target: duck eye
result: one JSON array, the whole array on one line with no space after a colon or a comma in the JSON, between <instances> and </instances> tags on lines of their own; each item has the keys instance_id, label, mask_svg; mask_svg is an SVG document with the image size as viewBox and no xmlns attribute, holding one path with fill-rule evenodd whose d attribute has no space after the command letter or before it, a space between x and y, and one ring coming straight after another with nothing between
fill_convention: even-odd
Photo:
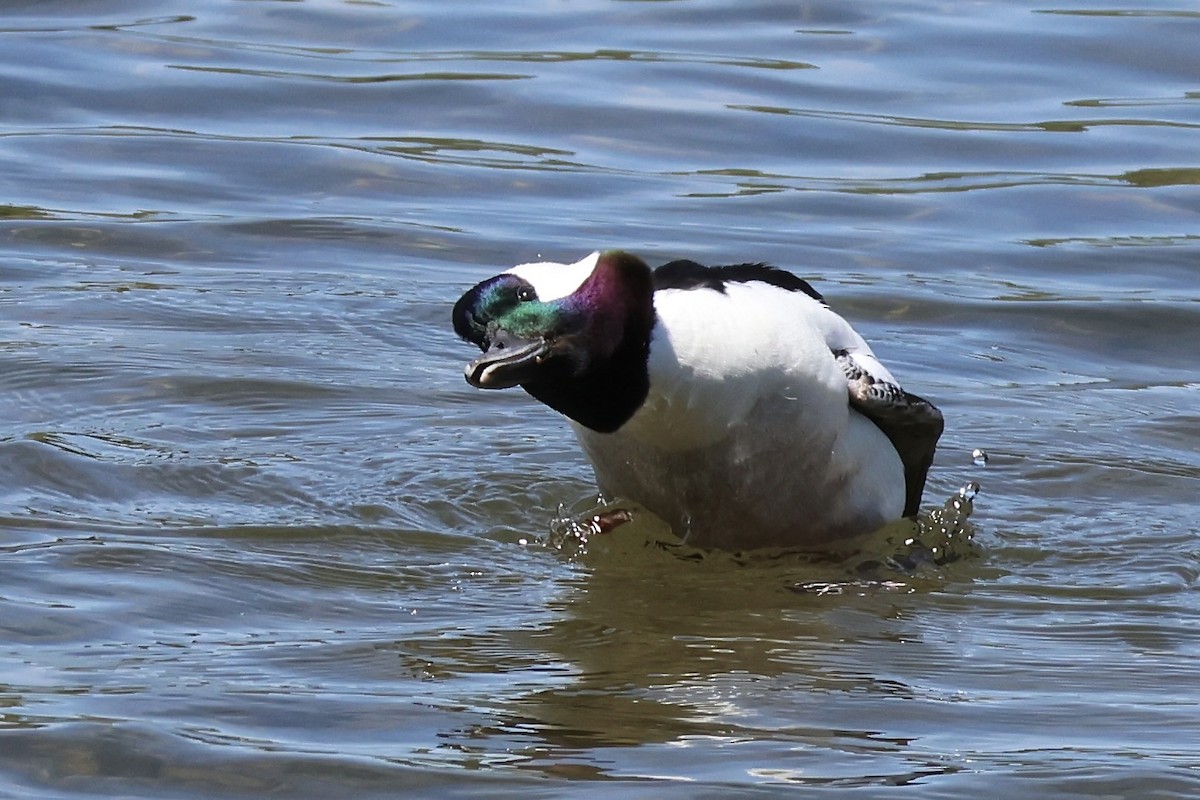
<instances>
[{"instance_id":1,"label":"duck eye","mask_svg":"<svg viewBox=\"0 0 1200 800\"><path fill-rule=\"evenodd\" d=\"M530 287L520 287L517 291L517 300L523 302L528 302L536 299L536 294Z\"/></svg>"}]
</instances>

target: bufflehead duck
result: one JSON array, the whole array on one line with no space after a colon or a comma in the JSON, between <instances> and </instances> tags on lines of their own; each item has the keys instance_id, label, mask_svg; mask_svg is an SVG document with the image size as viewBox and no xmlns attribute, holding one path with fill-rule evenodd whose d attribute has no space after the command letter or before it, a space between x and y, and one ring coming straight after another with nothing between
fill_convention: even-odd
<instances>
[{"instance_id":1,"label":"bufflehead duck","mask_svg":"<svg viewBox=\"0 0 1200 800\"><path fill-rule=\"evenodd\" d=\"M569 419L606 495L635 501L664 519L691 545L736 550L770 546L817 548L830 546L917 512L944 420L930 402L905 391L863 340L804 279L764 263L709 267L685 259L652 269L635 254L610 251L594 253L573 264L543 262L520 265L476 285L458 300L452 314L455 333L484 352L464 369L468 383L483 389L518 387Z\"/></svg>"}]
</instances>

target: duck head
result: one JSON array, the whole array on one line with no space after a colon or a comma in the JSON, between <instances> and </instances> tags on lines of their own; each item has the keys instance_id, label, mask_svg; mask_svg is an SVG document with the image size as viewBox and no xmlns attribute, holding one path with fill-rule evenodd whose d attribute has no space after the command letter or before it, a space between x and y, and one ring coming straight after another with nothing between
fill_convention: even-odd
<instances>
[{"instance_id":1,"label":"duck head","mask_svg":"<svg viewBox=\"0 0 1200 800\"><path fill-rule=\"evenodd\" d=\"M541 402L592 430L609 434L619 428L640 408L649 390L647 366L651 333L654 326L653 283L650 269L639 257L617 251L593 254L573 265L542 263L521 266L478 283L456 302L452 315L454 329L461 338L479 347L484 354L465 366L466 381L479 388L502 389L519 385Z\"/></svg>"}]
</instances>

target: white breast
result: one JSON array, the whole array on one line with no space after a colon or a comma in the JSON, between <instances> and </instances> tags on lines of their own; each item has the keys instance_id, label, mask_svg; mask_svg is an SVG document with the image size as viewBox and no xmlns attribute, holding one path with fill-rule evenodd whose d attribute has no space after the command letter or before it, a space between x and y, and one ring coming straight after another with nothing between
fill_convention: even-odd
<instances>
[{"instance_id":1,"label":"white breast","mask_svg":"<svg viewBox=\"0 0 1200 800\"><path fill-rule=\"evenodd\" d=\"M777 412L814 430L838 425L844 414L845 380L816 324L825 308L817 301L800 293L790 292L760 283L727 285L725 293L707 289L658 291L654 297L658 323L652 340L650 359L651 394L643 408L629 423L630 432L668 449L693 447L724 438L730 429L744 424L754 408L769 399L781 405Z\"/></svg>"},{"instance_id":2,"label":"white breast","mask_svg":"<svg viewBox=\"0 0 1200 800\"><path fill-rule=\"evenodd\" d=\"M810 296L757 282L727 284L724 294L713 289L661 290L654 295L658 322L652 339L649 366L651 389L644 406L615 434L599 434L577 426L576 431L595 467L599 484L606 493L635 499L664 518L697 545L736 548L767 545L812 544L870 530L900 516L904 503L904 471L893 446L875 425L850 408L846 379L830 348L854 351L877 364L868 347L846 322Z\"/></svg>"}]
</instances>

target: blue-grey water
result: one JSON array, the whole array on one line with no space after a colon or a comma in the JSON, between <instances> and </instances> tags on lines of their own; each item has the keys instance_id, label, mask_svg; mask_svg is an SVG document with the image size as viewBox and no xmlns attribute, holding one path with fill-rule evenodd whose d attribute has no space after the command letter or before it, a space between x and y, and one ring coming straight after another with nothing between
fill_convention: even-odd
<instances>
[{"instance_id":1,"label":"blue-grey water","mask_svg":"<svg viewBox=\"0 0 1200 800\"><path fill-rule=\"evenodd\" d=\"M0 6L0 796L17 798L642 797L880 797L1195 798L1200 792L1200 19L1193 2L669 2L370 2L17 0ZM854 561L690 553L646 520L579 542L594 495L589 470L561 419L519 393L476 393L461 378L470 351L449 329L449 306L468 285L524 260L568 260L616 246L651 260L771 261L811 279L915 392L937 401L949 421L925 501L934 512L971 480L982 484L970 520L951 520L946 541L878 540Z\"/></svg>"}]
</instances>

